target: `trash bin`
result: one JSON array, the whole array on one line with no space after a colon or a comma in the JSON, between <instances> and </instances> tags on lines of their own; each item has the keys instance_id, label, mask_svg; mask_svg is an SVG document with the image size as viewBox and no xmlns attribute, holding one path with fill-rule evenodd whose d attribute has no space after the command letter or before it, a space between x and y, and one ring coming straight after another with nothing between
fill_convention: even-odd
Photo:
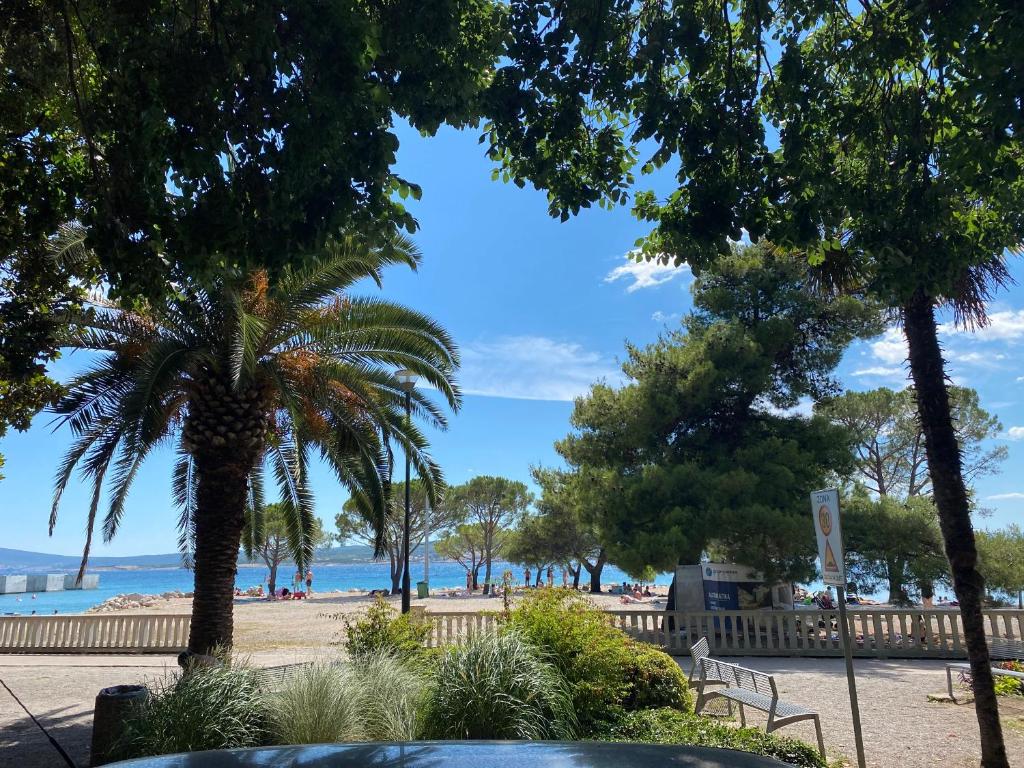
<instances>
[{"instance_id":1,"label":"trash bin","mask_svg":"<svg viewBox=\"0 0 1024 768\"><path fill-rule=\"evenodd\" d=\"M149 695L148 689L141 685L120 685L102 689L96 697L90 755L90 766L101 766L117 758L111 752L117 741L122 735L125 721L133 708L144 703Z\"/></svg>"},{"instance_id":2,"label":"trash bin","mask_svg":"<svg viewBox=\"0 0 1024 768\"><path fill-rule=\"evenodd\" d=\"M424 581L418 581L417 584L417 595L419 599L425 599L429 597L429 586L428 582Z\"/></svg>"}]
</instances>

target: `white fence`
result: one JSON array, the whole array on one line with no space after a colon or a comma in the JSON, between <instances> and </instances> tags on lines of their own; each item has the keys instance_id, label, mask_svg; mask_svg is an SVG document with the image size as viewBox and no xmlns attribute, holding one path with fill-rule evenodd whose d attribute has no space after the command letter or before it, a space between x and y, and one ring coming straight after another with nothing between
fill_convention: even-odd
<instances>
[{"instance_id":1,"label":"white fence","mask_svg":"<svg viewBox=\"0 0 1024 768\"><path fill-rule=\"evenodd\" d=\"M0 653L178 653L187 647L191 616L187 614L148 615L142 614L102 614L98 615L34 616L0 616Z\"/></svg>"},{"instance_id":2,"label":"white fence","mask_svg":"<svg viewBox=\"0 0 1024 768\"><path fill-rule=\"evenodd\" d=\"M838 613L818 610L766 611L670 612L645 610L607 611L614 625L636 638L660 647L673 655L687 655L691 643L702 637L707 637L713 654L721 656L840 656ZM951 610L851 609L847 613L851 636L855 638L854 656L878 658L966 658L960 612ZM459 642L473 633L493 627L499 619L496 613L431 612L425 615L433 627L427 642L430 647ZM988 610L983 613L987 636L1024 640L1024 610Z\"/></svg>"}]
</instances>

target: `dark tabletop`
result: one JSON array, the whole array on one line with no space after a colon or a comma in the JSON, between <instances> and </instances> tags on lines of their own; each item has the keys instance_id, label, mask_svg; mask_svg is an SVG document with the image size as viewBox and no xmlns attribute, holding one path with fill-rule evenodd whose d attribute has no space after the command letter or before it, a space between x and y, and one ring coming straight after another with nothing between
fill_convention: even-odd
<instances>
[{"instance_id":1,"label":"dark tabletop","mask_svg":"<svg viewBox=\"0 0 1024 768\"><path fill-rule=\"evenodd\" d=\"M788 764L744 752L698 747L592 742L504 742L465 741L461 742L422 742L289 746L202 752L139 759L113 764L121 768L283 768L470 768L633 768L776 768Z\"/></svg>"}]
</instances>

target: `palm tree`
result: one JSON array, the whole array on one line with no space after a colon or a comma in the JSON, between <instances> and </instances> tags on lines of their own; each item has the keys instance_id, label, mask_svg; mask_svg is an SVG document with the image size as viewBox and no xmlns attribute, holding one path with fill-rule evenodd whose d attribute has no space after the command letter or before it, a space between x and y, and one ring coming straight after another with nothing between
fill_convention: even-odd
<instances>
[{"instance_id":1,"label":"palm tree","mask_svg":"<svg viewBox=\"0 0 1024 768\"><path fill-rule=\"evenodd\" d=\"M122 309L99 299L72 322L68 347L96 352L99 358L70 384L54 409L59 425L69 424L76 438L58 470L49 527L52 533L62 493L77 466L93 488L81 570L85 570L103 488L108 484L109 503L101 528L105 542L116 536L131 484L145 458L160 444L176 443L178 455L173 474L174 497L180 508L180 544L194 565L195 591L189 649L200 654L231 643L233 591L242 532L253 542L260 539L264 468L269 469L279 487L291 545L300 569L309 561L314 517L307 476L314 452L331 467L340 482L371 501L367 508L382 533L393 445L406 451L431 492L442 476L427 453L424 435L405 415L405 393L394 374L396 367L414 370L456 410L461 401L453 376L458 364L456 347L446 331L428 317L394 303L348 295L353 283L367 276L380 285L382 268L396 263L416 268L420 256L409 241L396 236L384 247L371 248L350 237L329 245L322 258L303 270L286 269L272 282L264 270L225 274L205 286L186 278L166 300L135 309ZM420 389L412 393L413 415L441 428L447 424L443 413Z\"/></svg>"}]
</instances>

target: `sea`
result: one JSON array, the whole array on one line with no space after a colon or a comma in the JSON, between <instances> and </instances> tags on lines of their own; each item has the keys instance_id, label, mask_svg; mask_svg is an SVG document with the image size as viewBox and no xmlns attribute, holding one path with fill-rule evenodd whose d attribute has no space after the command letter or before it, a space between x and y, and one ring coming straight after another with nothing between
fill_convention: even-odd
<instances>
[{"instance_id":1,"label":"sea","mask_svg":"<svg viewBox=\"0 0 1024 768\"><path fill-rule=\"evenodd\" d=\"M160 594L173 591L190 592L193 588L193 572L183 568L118 568L89 570L99 575L98 589L0 595L0 615L46 615L84 612L116 595L133 593L146 594ZM313 591L334 591L390 589L389 565L383 562L314 565ZM432 560L429 567L431 589L465 587L465 570L457 562ZM267 575L267 568L260 566L240 566L235 585L243 589L263 583ZM624 572L614 566L605 565L602 575L602 584L607 585L631 581ZM502 562L494 562L491 573L499 580L504 570L511 569L517 582L523 579L523 567ZM291 587L292 566L284 563L279 570L278 585ZM423 578L423 562L411 563L413 585ZM654 584L668 586L671 582L671 573L657 575ZM561 572L556 570L555 583L561 585ZM580 583L586 583L587 574L583 573ZM59 569L46 572L58 573Z\"/></svg>"}]
</instances>

